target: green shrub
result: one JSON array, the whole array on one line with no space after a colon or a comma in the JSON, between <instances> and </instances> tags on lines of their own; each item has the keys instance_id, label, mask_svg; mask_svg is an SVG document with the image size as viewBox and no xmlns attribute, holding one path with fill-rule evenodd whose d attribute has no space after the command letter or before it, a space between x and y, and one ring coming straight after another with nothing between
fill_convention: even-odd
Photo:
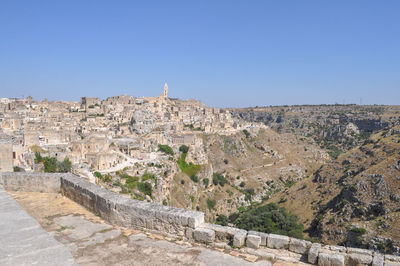
<instances>
[{"instance_id":1,"label":"green shrub","mask_svg":"<svg viewBox=\"0 0 400 266\"><path fill-rule=\"evenodd\" d=\"M35 157L34 161L36 164L40 163L44 160L40 153L39 152L35 152Z\"/></svg>"},{"instance_id":2,"label":"green shrub","mask_svg":"<svg viewBox=\"0 0 400 266\"><path fill-rule=\"evenodd\" d=\"M283 203L287 201L288 200L284 197L281 197L278 203Z\"/></svg>"},{"instance_id":3,"label":"green shrub","mask_svg":"<svg viewBox=\"0 0 400 266\"><path fill-rule=\"evenodd\" d=\"M150 183L146 182L140 182L139 181L138 186L139 191L147 195L152 196L152 187Z\"/></svg>"},{"instance_id":4,"label":"green shrub","mask_svg":"<svg viewBox=\"0 0 400 266\"><path fill-rule=\"evenodd\" d=\"M246 183L243 181L242 181L239 186L241 187L245 187Z\"/></svg>"},{"instance_id":5,"label":"green shrub","mask_svg":"<svg viewBox=\"0 0 400 266\"><path fill-rule=\"evenodd\" d=\"M100 179L104 178L103 177L101 173L97 171L95 173L94 171L94 176Z\"/></svg>"},{"instance_id":6,"label":"green shrub","mask_svg":"<svg viewBox=\"0 0 400 266\"><path fill-rule=\"evenodd\" d=\"M131 190L136 188L139 180L139 177L135 176L129 176L126 180L125 185L128 189L132 189Z\"/></svg>"},{"instance_id":7,"label":"green shrub","mask_svg":"<svg viewBox=\"0 0 400 266\"><path fill-rule=\"evenodd\" d=\"M208 178L204 178L203 181L204 186L207 187L208 187L209 183L209 179Z\"/></svg>"},{"instance_id":8,"label":"green shrub","mask_svg":"<svg viewBox=\"0 0 400 266\"><path fill-rule=\"evenodd\" d=\"M166 154L170 155L174 155L173 149L170 146L166 145L159 144L158 146L160 151L164 152Z\"/></svg>"},{"instance_id":9,"label":"green shrub","mask_svg":"<svg viewBox=\"0 0 400 266\"><path fill-rule=\"evenodd\" d=\"M195 175L191 175L190 177L193 182L197 183L199 180L197 176Z\"/></svg>"},{"instance_id":10,"label":"green shrub","mask_svg":"<svg viewBox=\"0 0 400 266\"><path fill-rule=\"evenodd\" d=\"M289 188L293 186L296 182L292 180L287 180L289 181L284 182L284 186L287 188Z\"/></svg>"},{"instance_id":11,"label":"green shrub","mask_svg":"<svg viewBox=\"0 0 400 266\"><path fill-rule=\"evenodd\" d=\"M250 136L250 134L245 128L242 132L245 134L246 138L249 138Z\"/></svg>"},{"instance_id":12,"label":"green shrub","mask_svg":"<svg viewBox=\"0 0 400 266\"><path fill-rule=\"evenodd\" d=\"M57 171L61 173L66 173L71 171L72 165L72 164L68 157L65 157L63 161L61 162L57 162Z\"/></svg>"},{"instance_id":13,"label":"green shrub","mask_svg":"<svg viewBox=\"0 0 400 266\"><path fill-rule=\"evenodd\" d=\"M290 236L298 238L302 238L303 226L302 224L297 223L298 219L297 216L288 213L285 208L279 207L276 203L271 203L266 205L260 206L250 206L246 209L242 208L240 212L230 216L231 221L233 221L236 226L241 229L258 231L268 233L272 233Z\"/></svg>"},{"instance_id":14,"label":"green shrub","mask_svg":"<svg viewBox=\"0 0 400 266\"><path fill-rule=\"evenodd\" d=\"M352 230L352 232L357 234L362 235L366 234L367 230L364 228L360 228L354 227L350 229L351 232Z\"/></svg>"},{"instance_id":15,"label":"green shrub","mask_svg":"<svg viewBox=\"0 0 400 266\"><path fill-rule=\"evenodd\" d=\"M112 181L112 177L111 174L107 173L107 174L103 176L103 181L108 183Z\"/></svg>"},{"instance_id":16,"label":"green shrub","mask_svg":"<svg viewBox=\"0 0 400 266\"><path fill-rule=\"evenodd\" d=\"M225 184L229 183L225 177L220 173L213 173L213 184L216 185L224 186Z\"/></svg>"},{"instance_id":17,"label":"green shrub","mask_svg":"<svg viewBox=\"0 0 400 266\"><path fill-rule=\"evenodd\" d=\"M209 210L215 209L214 208L216 204L216 201L213 199L208 198L207 201L207 206Z\"/></svg>"},{"instance_id":18,"label":"green shrub","mask_svg":"<svg viewBox=\"0 0 400 266\"><path fill-rule=\"evenodd\" d=\"M228 217L222 214L218 216L216 220L216 224L224 226L227 226L228 224Z\"/></svg>"},{"instance_id":19,"label":"green shrub","mask_svg":"<svg viewBox=\"0 0 400 266\"><path fill-rule=\"evenodd\" d=\"M155 181L156 179L156 175L151 173L148 173L147 171L143 174L142 179L142 181L153 180Z\"/></svg>"}]
</instances>

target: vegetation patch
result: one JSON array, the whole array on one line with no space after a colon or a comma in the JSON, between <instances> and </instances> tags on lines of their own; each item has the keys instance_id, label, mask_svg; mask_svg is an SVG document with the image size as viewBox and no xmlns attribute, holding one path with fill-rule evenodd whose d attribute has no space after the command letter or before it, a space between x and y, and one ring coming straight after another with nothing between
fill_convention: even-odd
<instances>
[{"instance_id":1,"label":"vegetation patch","mask_svg":"<svg viewBox=\"0 0 400 266\"><path fill-rule=\"evenodd\" d=\"M200 171L201 167L200 165L196 165L190 162L189 165L186 161L186 153L182 153L181 157L178 160L178 164L182 172L186 174L191 177L191 176L195 175Z\"/></svg>"},{"instance_id":2,"label":"vegetation patch","mask_svg":"<svg viewBox=\"0 0 400 266\"><path fill-rule=\"evenodd\" d=\"M161 151L168 155L174 155L173 149L170 146L166 145L159 144L158 146L160 151Z\"/></svg>"},{"instance_id":3,"label":"vegetation patch","mask_svg":"<svg viewBox=\"0 0 400 266\"><path fill-rule=\"evenodd\" d=\"M250 206L247 208L238 208L239 212L234 214L229 217L230 221L235 224L236 227L247 230L251 230L263 232L268 233L272 233L294 237L299 238L303 238L303 225L298 222L298 217L294 215L288 213L285 208L280 207L274 203L272 203L262 206Z\"/></svg>"}]
</instances>

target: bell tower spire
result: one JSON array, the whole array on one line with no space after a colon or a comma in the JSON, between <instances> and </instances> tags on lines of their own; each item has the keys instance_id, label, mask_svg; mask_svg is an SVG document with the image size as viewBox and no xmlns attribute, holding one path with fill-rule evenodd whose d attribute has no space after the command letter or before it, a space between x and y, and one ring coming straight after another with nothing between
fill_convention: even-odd
<instances>
[{"instance_id":1,"label":"bell tower spire","mask_svg":"<svg viewBox=\"0 0 400 266\"><path fill-rule=\"evenodd\" d=\"M164 97L168 98L168 86L166 82L165 82L164 86L164 90L163 95Z\"/></svg>"}]
</instances>

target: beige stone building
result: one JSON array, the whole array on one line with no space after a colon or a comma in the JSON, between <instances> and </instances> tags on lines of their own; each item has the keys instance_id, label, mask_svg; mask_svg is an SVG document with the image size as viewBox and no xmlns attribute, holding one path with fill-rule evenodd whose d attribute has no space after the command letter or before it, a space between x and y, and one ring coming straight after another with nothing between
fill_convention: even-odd
<instances>
[{"instance_id":1,"label":"beige stone building","mask_svg":"<svg viewBox=\"0 0 400 266\"><path fill-rule=\"evenodd\" d=\"M11 137L8 136L4 134L0 133L0 172L8 172L13 171L13 148L12 141Z\"/></svg>"}]
</instances>

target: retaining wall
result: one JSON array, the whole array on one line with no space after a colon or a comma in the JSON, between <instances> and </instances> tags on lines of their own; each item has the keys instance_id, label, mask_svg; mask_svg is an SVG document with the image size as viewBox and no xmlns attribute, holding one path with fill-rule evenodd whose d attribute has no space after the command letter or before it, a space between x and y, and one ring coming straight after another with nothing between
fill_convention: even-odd
<instances>
[{"instance_id":1,"label":"retaining wall","mask_svg":"<svg viewBox=\"0 0 400 266\"><path fill-rule=\"evenodd\" d=\"M212 224L204 223L204 213L135 200L122 197L118 194L95 185L82 178L69 174L29 173L0 173L0 183L6 190L46 192L60 192L69 198L99 215L106 220L113 224L136 229L147 229L183 237L189 240L210 244L224 248L240 247L247 246L246 251L250 253L264 247L276 249L286 249L296 253L304 255L308 262L313 264L338 266L345 265L371 265L375 266L392 265L400 265L400 257L391 255L385 255L369 250L323 245L285 236L245 230ZM270 252L266 257L274 257ZM257 252L256 255L268 254Z\"/></svg>"}]
</instances>

